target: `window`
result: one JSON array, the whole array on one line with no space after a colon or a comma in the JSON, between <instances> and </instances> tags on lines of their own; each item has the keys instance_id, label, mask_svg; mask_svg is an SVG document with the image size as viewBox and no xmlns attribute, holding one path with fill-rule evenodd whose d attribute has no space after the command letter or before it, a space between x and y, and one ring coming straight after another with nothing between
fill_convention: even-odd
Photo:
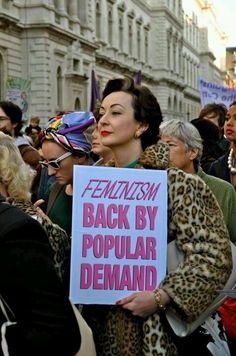
<instances>
[{"instance_id":1,"label":"window","mask_svg":"<svg viewBox=\"0 0 236 356\"><path fill-rule=\"evenodd\" d=\"M128 42L129 48L128 46L129 54L132 55L132 47L133 39L132 24L132 20L129 20L128 23Z\"/></svg>"},{"instance_id":2,"label":"window","mask_svg":"<svg viewBox=\"0 0 236 356\"><path fill-rule=\"evenodd\" d=\"M145 53L145 62L148 63L149 59L149 34L148 29L145 29L144 33L144 37Z\"/></svg>"},{"instance_id":3,"label":"window","mask_svg":"<svg viewBox=\"0 0 236 356\"><path fill-rule=\"evenodd\" d=\"M10 1L8 0L2 0L2 7L5 9L9 9L9 7L10 3L9 5Z\"/></svg>"},{"instance_id":4,"label":"window","mask_svg":"<svg viewBox=\"0 0 236 356\"><path fill-rule=\"evenodd\" d=\"M3 100L3 87L4 83L3 85L4 81L3 74L4 73L3 68L3 58L1 54L0 55L0 100Z\"/></svg>"},{"instance_id":5,"label":"window","mask_svg":"<svg viewBox=\"0 0 236 356\"><path fill-rule=\"evenodd\" d=\"M80 111L81 107L80 99L77 97L75 101L75 103L74 107L75 111Z\"/></svg>"},{"instance_id":6,"label":"window","mask_svg":"<svg viewBox=\"0 0 236 356\"><path fill-rule=\"evenodd\" d=\"M173 107L175 113L177 113L177 100L176 96L174 96L174 100Z\"/></svg>"},{"instance_id":7,"label":"window","mask_svg":"<svg viewBox=\"0 0 236 356\"><path fill-rule=\"evenodd\" d=\"M60 65L57 70L57 92L56 90L57 96L57 109L62 109L62 71Z\"/></svg>"},{"instance_id":8,"label":"window","mask_svg":"<svg viewBox=\"0 0 236 356\"><path fill-rule=\"evenodd\" d=\"M141 57L141 30L140 25L137 25L137 56L139 60Z\"/></svg>"},{"instance_id":9,"label":"window","mask_svg":"<svg viewBox=\"0 0 236 356\"><path fill-rule=\"evenodd\" d=\"M77 59L73 59L73 71L78 72L79 70L79 60Z\"/></svg>"},{"instance_id":10,"label":"window","mask_svg":"<svg viewBox=\"0 0 236 356\"><path fill-rule=\"evenodd\" d=\"M54 0L55 15L55 22L59 24L60 22L60 16L57 11L59 10L59 2L58 0Z\"/></svg>"},{"instance_id":11,"label":"window","mask_svg":"<svg viewBox=\"0 0 236 356\"><path fill-rule=\"evenodd\" d=\"M110 8L108 12L108 41L111 46L112 46L113 38L113 18L112 9Z\"/></svg>"},{"instance_id":12,"label":"window","mask_svg":"<svg viewBox=\"0 0 236 356\"><path fill-rule=\"evenodd\" d=\"M97 39L101 39L101 16L100 5L99 1L97 1L96 6L96 35Z\"/></svg>"},{"instance_id":13,"label":"window","mask_svg":"<svg viewBox=\"0 0 236 356\"><path fill-rule=\"evenodd\" d=\"M176 72L176 41L174 41L173 46L173 71Z\"/></svg>"},{"instance_id":14,"label":"window","mask_svg":"<svg viewBox=\"0 0 236 356\"><path fill-rule=\"evenodd\" d=\"M119 17L119 47L121 52L123 52L123 29L124 31L123 24L123 14L120 14Z\"/></svg>"}]
</instances>

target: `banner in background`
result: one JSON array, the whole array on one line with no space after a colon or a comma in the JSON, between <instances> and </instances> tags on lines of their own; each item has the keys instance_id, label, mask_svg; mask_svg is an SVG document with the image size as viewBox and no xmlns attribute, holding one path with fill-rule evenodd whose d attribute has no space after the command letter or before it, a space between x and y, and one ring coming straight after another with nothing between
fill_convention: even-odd
<instances>
[{"instance_id":1,"label":"banner in background","mask_svg":"<svg viewBox=\"0 0 236 356\"><path fill-rule=\"evenodd\" d=\"M70 298L73 303L90 304L112 304L124 297L136 292L146 290L155 290L166 275L167 236L167 172L155 170L119 168L74 166L72 238Z\"/></svg>"},{"instance_id":2,"label":"banner in background","mask_svg":"<svg viewBox=\"0 0 236 356\"><path fill-rule=\"evenodd\" d=\"M6 84L6 100L10 101L19 106L22 111L22 118L25 123L26 123L28 119L29 109L29 100L31 89L31 83L29 80L25 80L20 78L10 77L8 77Z\"/></svg>"},{"instance_id":3,"label":"banner in background","mask_svg":"<svg viewBox=\"0 0 236 356\"><path fill-rule=\"evenodd\" d=\"M223 103L227 108L232 102L236 101L236 89L229 88L213 83L207 81L201 78L199 78L199 86L201 101L201 106L205 106L206 104L213 103Z\"/></svg>"}]
</instances>

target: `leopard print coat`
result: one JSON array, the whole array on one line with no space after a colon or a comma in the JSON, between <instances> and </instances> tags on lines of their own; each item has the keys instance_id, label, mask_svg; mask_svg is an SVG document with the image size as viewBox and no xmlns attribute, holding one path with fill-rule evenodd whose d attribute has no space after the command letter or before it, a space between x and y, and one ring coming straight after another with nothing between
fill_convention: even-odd
<instances>
[{"instance_id":1,"label":"leopard print coat","mask_svg":"<svg viewBox=\"0 0 236 356\"><path fill-rule=\"evenodd\" d=\"M193 321L209 306L216 296L216 290L223 288L230 274L232 267L232 259L229 238L222 213L214 196L204 182L197 176L190 175L172 166L169 160L169 148L165 143L159 142L158 144L148 147L140 157L136 168L167 170L168 176L168 242L175 240L178 247L184 254L184 262L180 263L175 270L167 274L161 284L161 288L165 290L172 299L172 306L182 313L184 320ZM89 306L84 312L93 330L98 355L106 356L111 355L122 356L126 355L131 356L151 355L160 356L169 356L180 355L172 333L164 315L154 314L144 320L133 316L128 312L116 306ZM106 166L114 166L114 161L109 161Z\"/></svg>"},{"instance_id":2,"label":"leopard print coat","mask_svg":"<svg viewBox=\"0 0 236 356\"><path fill-rule=\"evenodd\" d=\"M69 261L70 255L70 238L64 230L57 225L52 223L50 220L45 219L38 216L35 208L33 204L29 201L24 201L17 199L7 198L7 202L13 205L22 210L27 214L38 220L41 224L46 232L53 252L54 266L59 276L63 281L66 277L67 279Z\"/></svg>"}]
</instances>

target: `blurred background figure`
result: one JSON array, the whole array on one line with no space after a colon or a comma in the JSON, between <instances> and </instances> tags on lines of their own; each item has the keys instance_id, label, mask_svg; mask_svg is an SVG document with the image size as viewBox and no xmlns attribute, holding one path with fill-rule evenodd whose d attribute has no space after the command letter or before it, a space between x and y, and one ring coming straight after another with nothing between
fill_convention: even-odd
<instances>
[{"instance_id":1,"label":"blurred background figure","mask_svg":"<svg viewBox=\"0 0 236 356\"><path fill-rule=\"evenodd\" d=\"M222 154L226 152L228 149L230 145L229 141L227 139L224 134L224 127L225 119L227 111L227 107L222 103L223 104L215 103L212 103L205 105L201 110L199 114L199 118L203 118L210 121L216 125L219 128L220 132L220 137L218 141L218 145L222 151Z\"/></svg>"},{"instance_id":2,"label":"blurred background figure","mask_svg":"<svg viewBox=\"0 0 236 356\"><path fill-rule=\"evenodd\" d=\"M36 147L37 147L39 139L39 134L41 130L41 127L39 126L40 122L40 118L37 116L32 116L30 120L29 127L28 125L25 129L25 133L32 141L33 146Z\"/></svg>"},{"instance_id":3,"label":"blurred background figure","mask_svg":"<svg viewBox=\"0 0 236 356\"><path fill-rule=\"evenodd\" d=\"M219 142L221 133L220 132L219 127L209 120L207 120L202 118L198 118L191 121L191 122L197 129L202 139L203 148L202 153L200 160L201 166L204 172L208 173L210 168L211 164L223 154L223 150L221 148L218 143Z\"/></svg>"},{"instance_id":4,"label":"blurred background figure","mask_svg":"<svg viewBox=\"0 0 236 356\"><path fill-rule=\"evenodd\" d=\"M230 106L227 112L226 119L224 126L224 133L227 139L231 145L230 149L222 156L212 163L209 170L209 174L218 177L227 181L233 185L236 190L236 102L233 102Z\"/></svg>"},{"instance_id":5,"label":"blurred background figure","mask_svg":"<svg viewBox=\"0 0 236 356\"><path fill-rule=\"evenodd\" d=\"M13 137L20 151L22 157L24 161L32 167L37 173L33 181L31 189L33 202L37 196L37 192L40 178L41 170L40 159L40 155L36 149L32 146L26 136L22 132L23 123L22 116L22 112L20 108L15 104L9 101L0 101L0 131L1 131Z\"/></svg>"},{"instance_id":6,"label":"blurred background figure","mask_svg":"<svg viewBox=\"0 0 236 356\"><path fill-rule=\"evenodd\" d=\"M112 152L110 148L105 146L102 144L100 135L97 127L96 126L94 130L92 133L92 151L98 158L98 160L93 164L96 166L103 165L109 161L113 156Z\"/></svg>"}]
</instances>

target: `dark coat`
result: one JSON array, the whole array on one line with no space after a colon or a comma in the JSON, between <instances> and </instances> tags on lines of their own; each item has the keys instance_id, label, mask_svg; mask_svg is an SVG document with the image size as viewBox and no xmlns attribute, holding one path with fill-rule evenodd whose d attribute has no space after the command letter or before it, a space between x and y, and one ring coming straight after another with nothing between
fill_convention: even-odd
<instances>
[{"instance_id":1,"label":"dark coat","mask_svg":"<svg viewBox=\"0 0 236 356\"><path fill-rule=\"evenodd\" d=\"M216 160L212 163L209 170L209 174L222 179L232 184L230 170L228 166L228 158L229 152L227 152L227 153Z\"/></svg>"},{"instance_id":2,"label":"dark coat","mask_svg":"<svg viewBox=\"0 0 236 356\"><path fill-rule=\"evenodd\" d=\"M17 324L9 326L6 334L10 356L26 356L57 355L64 356L74 355L78 350L80 346L80 332L69 301L66 296L62 286L54 268L51 251L46 234L40 224L20 210L4 202L0 201L0 293L11 309L15 316ZM1 325L5 320L0 309L0 319Z\"/></svg>"}]
</instances>

